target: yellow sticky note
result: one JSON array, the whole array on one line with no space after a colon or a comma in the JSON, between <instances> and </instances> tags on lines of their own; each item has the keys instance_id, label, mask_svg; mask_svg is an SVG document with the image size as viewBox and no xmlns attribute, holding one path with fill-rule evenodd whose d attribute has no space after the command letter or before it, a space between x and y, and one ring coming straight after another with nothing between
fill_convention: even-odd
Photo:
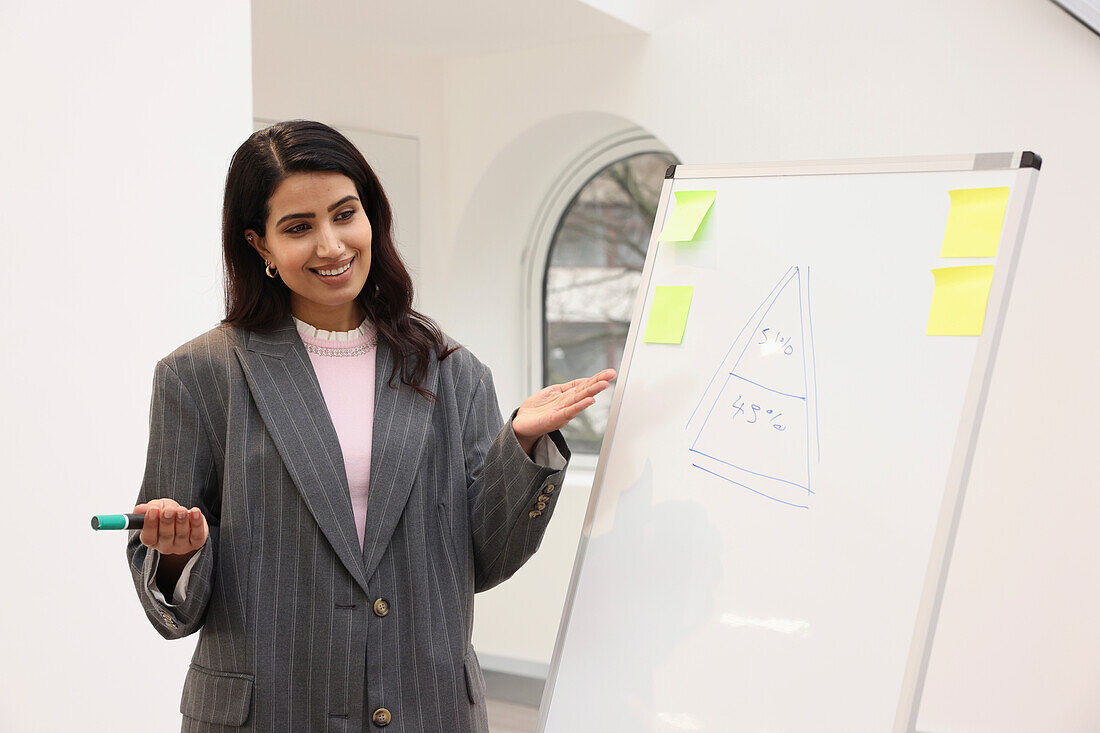
<instances>
[{"instance_id":1,"label":"yellow sticky note","mask_svg":"<svg viewBox=\"0 0 1100 733\"><path fill-rule=\"evenodd\" d=\"M659 241L670 242L685 242L692 241L696 234L700 225L716 199L716 191L711 190L699 191L675 191L676 204L670 217L659 236Z\"/></svg>"},{"instance_id":2,"label":"yellow sticky note","mask_svg":"<svg viewBox=\"0 0 1100 733\"><path fill-rule=\"evenodd\" d=\"M926 333L930 335L981 335L987 302L991 286L994 267L989 265L940 268L931 270L935 280L935 286Z\"/></svg>"},{"instance_id":3,"label":"yellow sticky note","mask_svg":"<svg viewBox=\"0 0 1100 733\"><path fill-rule=\"evenodd\" d=\"M656 286L644 337L644 343L656 343L680 344L684 334L693 294L693 286Z\"/></svg>"},{"instance_id":4,"label":"yellow sticky note","mask_svg":"<svg viewBox=\"0 0 1100 733\"><path fill-rule=\"evenodd\" d=\"M940 257L991 257L996 256L1009 194L1009 187L950 190L951 204Z\"/></svg>"}]
</instances>

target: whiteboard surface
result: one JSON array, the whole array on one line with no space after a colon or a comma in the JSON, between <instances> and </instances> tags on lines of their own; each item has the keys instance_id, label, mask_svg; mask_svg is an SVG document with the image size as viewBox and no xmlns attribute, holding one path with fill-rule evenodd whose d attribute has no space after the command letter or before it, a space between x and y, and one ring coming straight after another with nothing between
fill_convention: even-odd
<instances>
[{"instance_id":1,"label":"whiteboard surface","mask_svg":"<svg viewBox=\"0 0 1100 733\"><path fill-rule=\"evenodd\" d=\"M712 177L667 180L657 224L670 217L672 191L715 189L717 199L695 242L652 245L611 413L612 417L539 721L542 731L885 731L893 729L904 683L922 663L924 642L913 644L919 609L938 593L939 578L926 578L955 449L970 442L974 417L963 408L986 377L975 356L989 353L991 326L999 320L1033 169L726 177L716 168ZM926 337L935 266L997 264L983 337ZM1001 247L995 260L940 259L952 188L1011 187ZM695 286L686 333L680 345L641 343L656 286Z\"/></svg>"}]
</instances>

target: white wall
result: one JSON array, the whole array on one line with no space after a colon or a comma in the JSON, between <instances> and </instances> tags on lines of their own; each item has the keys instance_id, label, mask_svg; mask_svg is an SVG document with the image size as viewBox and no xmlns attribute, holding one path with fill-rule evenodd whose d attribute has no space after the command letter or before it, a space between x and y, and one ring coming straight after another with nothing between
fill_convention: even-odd
<instances>
[{"instance_id":1,"label":"white wall","mask_svg":"<svg viewBox=\"0 0 1100 733\"><path fill-rule=\"evenodd\" d=\"M502 290L500 274L517 272L526 241L491 236L474 240L467 236L467 212L483 211L482 191L505 188L488 178L501 161L529 155L512 144L548 118L575 113L603 113L629 119L651 131L685 162L735 162L1033 149L1045 157L974 469L940 640L952 649L950 664L934 662L927 704L929 720L992 726L1000 730L1047 730L1054 709L1070 731L1098 718L1090 687L1066 682L1094 678L1100 644L1095 630L1098 541L1091 525L1100 507L1089 457L1097 436L1093 417L1100 413L1100 346L1090 337L1100 265L1100 209L1095 203L1100 166L1100 40L1055 5L1041 0L931 0L905 4L850 0L827 4L800 0L783 4L695 2L666 9L648 38L622 37L446 61L444 250L438 256L454 276L442 312L468 312L477 293L501 294L496 308L481 310L478 319L456 319L452 331L476 344L479 355L495 367L502 406L524 396L516 336L522 333L522 291L509 285ZM565 587L539 569L572 564L559 541L511 581L479 599L475 643L483 653L549 661ZM522 213L547 171L535 170L496 204L501 229L523 231ZM500 620L523 618L523 641ZM577 133L578 152L597 133Z\"/></svg>"},{"instance_id":2,"label":"white wall","mask_svg":"<svg viewBox=\"0 0 1100 733\"><path fill-rule=\"evenodd\" d=\"M179 697L195 638L169 644L154 631L138 601L125 561L125 532L92 532L91 514L132 511L144 468L153 368L157 360L184 341L215 325L223 314L220 269L220 207L229 156L251 131L249 4L241 0L202 0L182 6L106 0L95 3L3 3L0 25L5 31L0 56L5 82L5 112L0 117L0 209L6 262L0 273L5 345L2 372L3 455L6 525L0 537L4 597L0 607L0 731L114 731L178 729Z\"/></svg>"}]
</instances>

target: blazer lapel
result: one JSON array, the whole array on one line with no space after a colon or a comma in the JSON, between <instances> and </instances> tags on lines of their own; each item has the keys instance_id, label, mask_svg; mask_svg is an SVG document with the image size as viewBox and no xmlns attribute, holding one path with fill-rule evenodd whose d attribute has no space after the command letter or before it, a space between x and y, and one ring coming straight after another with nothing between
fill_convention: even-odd
<instances>
[{"instance_id":1,"label":"blazer lapel","mask_svg":"<svg viewBox=\"0 0 1100 733\"><path fill-rule=\"evenodd\" d=\"M344 565L364 591L368 592L340 444L309 356L289 314L279 329L271 333L247 332L246 346L235 349L256 404L281 457L312 515Z\"/></svg>"},{"instance_id":2,"label":"blazer lapel","mask_svg":"<svg viewBox=\"0 0 1100 733\"><path fill-rule=\"evenodd\" d=\"M376 383L369 493L363 552L364 576L369 579L375 571L401 517L409 497L425 445L429 427L432 403L395 379L398 388L389 387L388 380L394 361L391 348L380 339L376 355ZM433 357L422 386L434 393L437 389L439 362Z\"/></svg>"}]
</instances>

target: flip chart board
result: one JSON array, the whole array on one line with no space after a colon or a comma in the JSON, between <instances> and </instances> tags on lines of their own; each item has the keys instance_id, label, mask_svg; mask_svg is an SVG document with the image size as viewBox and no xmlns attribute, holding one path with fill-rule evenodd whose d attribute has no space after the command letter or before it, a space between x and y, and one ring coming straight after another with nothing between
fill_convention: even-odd
<instances>
[{"instance_id":1,"label":"flip chart board","mask_svg":"<svg viewBox=\"0 0 1100 733\"><path fill-rule=\"evenodd\" d=\"M665 182L540 714L539 732L670 731L869 733L913 731L937 610L1039 164L1031 152L959 156L724 166L675 166ZM667 288L690 288L691 298L670 305ZM645 338L645 333L665 332L676 314L675 338ZM678 208L678 200L709 203Z\"/></svg>"}]
</instances>

